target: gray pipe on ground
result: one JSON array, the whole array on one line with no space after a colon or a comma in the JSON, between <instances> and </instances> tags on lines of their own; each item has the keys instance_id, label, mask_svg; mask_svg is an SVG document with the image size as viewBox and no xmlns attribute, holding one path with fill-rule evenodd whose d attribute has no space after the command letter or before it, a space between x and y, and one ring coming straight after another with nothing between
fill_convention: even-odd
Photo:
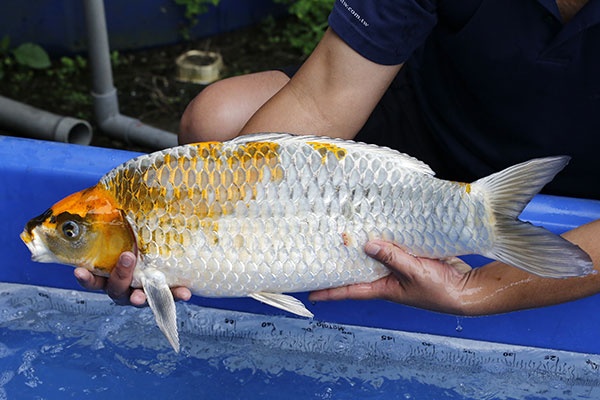
<instances>
[{"instance_id":1,"label":"gray pipe on ground","mask_svg":"<svg viewBox=\"0 0 600 400\"><path fill-rule=\"evenodd\" d=\"M93 133L92 128L88 122L83 120L51 113L5 97L0 96L0 127L12 133L18 133L29 137L46 140L50 140L83 145L89 145L92 139Z\"/></svg>"},{"instance_id":2,"label":"gray pipe on ground","mask_svg":"<svg viewBox=\"0 0 600 400\"><path fill-rule=\"evenodd\" d=\"M95 120L101 130L109 136L122 140L128 143L134 143L155 149L177 146L177 136L173 133L149 126L136 119L120 114L119 109L117 92L114 86L110 58L110 53L103 0L84 0L84 5L88 39L88 46L89 62L92 78L92 92Z\"/></svg>"}]
</instances>

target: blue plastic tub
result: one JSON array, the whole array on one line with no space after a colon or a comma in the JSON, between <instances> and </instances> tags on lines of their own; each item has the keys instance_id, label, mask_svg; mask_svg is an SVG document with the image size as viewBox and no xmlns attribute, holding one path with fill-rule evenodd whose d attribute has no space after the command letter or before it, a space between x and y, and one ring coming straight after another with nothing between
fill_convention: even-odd
<instances>
[{"instance_id":1,"label":"blue plastic tub","mask_svg":"<svg viewBox=\"0 0 600 400\"><path fill-rule=\"evenodd\" d=\"M7 34L10 38L13 46L25 42L33 42L41 45L52 54L66 54L86 51L86 35L84 14L82 1L64 0L32 0L25 2L18 0L3 0L0 4L0 38ZM181 40L181 28L190 25L184 16L184 7L178 5L172 0L105 0L106 18L111 49L116 50L135 49L175 43ZM221 0L217 8L210 6L208 12L199 16L198 23L190 31L191 37L196 38L214 35L259 22L269 14L282 15L284 9L270 0Z\"/></svg>"},{"instance_id":2,"label":"blue plastic tub","mask_svg":"<svg viewBox=\"0 0 600 400\"><path fill-rule=\"evenodd\" d=\"M0 282L11 282L62 288L80 289L72 274L72 267L34 263L30 261L30 254L18 237L28 219L44 211L47 207L66 195L94 184L108 170L137 155L131 152L23 139L0 136L0 220L4 223L0 233ZM600 331L600 296L594 296L574 302L551 307L486 317L463 318L424 311L387 302L379 301L321 303L309 306L318 321L423 333L468 339L595 354L600 354L598 335ZM544 226L556 232L562 232L578 225L600 218L600 202L540 195L526 208L522 218ZM284 313L249 299L216 299L194 298L196 304L217 308L271 315ZM473 257L474 262L482 262L481 258ZM306 301L306 296L301 294L300 299Z\"/></svg>"}]
</instances>

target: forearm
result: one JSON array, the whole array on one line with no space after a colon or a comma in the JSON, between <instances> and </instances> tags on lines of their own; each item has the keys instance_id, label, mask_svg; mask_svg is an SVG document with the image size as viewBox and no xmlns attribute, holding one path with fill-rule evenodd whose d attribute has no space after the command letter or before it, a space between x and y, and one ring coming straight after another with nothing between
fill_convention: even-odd
<instances>
[{"instance_id":1,"label":"forearm","mask_svg":"<svg viewBox=\"0 0 600 400\"><path fill-rule=\"evenodd\" d=\"M332 31L328 30L319 45L292 79L251 118L242 130L241 134L261 132L287 132L299 134L316 134L336 137L353 138L364 123L398 71L401 66L385 66L376 64L364 58L350 48Z\"/></svg>"},{"instance_id":2,"label":"forearm","mask_svg":"<svg viewBox=\"0 0 600 400\"><path fill-rule=\"evenodd\" d=\"M481 268L475 269L464 277L457 304L457 309L460 314L469 315L484 315L552 305L570 301L589 296L600 292L600 274L596 273L581 277L561 279L543 278L529 274L521 270L497 262L493 262ZM570 231L564 234L565 238L577 244L591 256L597 273L600 267L600 220Z\"/></svg>"}]
</instances>

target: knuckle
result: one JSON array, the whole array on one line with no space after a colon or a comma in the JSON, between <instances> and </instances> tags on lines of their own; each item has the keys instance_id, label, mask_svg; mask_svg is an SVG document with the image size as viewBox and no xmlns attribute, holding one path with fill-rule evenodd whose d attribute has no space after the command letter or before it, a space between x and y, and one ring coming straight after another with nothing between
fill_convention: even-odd
<instances>
[{"instance_id":1,"label":"knuckle","mask_svg":"<svg viewBox=\"0 0 600 400\"><path fill-rule=\"evenodd\" d=\"M389 266L395 264L395 254L393 250L393 249L388 246L384 246L380 251L378 255L381 262Z\"/></svg>"}]
</instances>

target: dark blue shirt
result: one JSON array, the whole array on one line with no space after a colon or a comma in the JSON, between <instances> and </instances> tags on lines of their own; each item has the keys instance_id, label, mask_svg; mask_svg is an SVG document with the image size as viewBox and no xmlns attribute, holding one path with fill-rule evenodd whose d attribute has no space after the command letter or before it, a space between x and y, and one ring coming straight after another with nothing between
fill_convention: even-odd
<instances>
[{"instance_id":1,"label":"dark blue shirt","mask_svg":"<svg viewBox=\"0 0 600 400\"><path fill-rule=\"evenodd\" d=\"M600 198L600 0L590 0L568 24L563 24L555 0L337 0L329 21L331 27L343 40L364 57L381 64L405 64L421 110L435 143L444 153L440 162L454 179L472 180L513 164L535 157L564 154L572 156L572 162L548 187L552 193L580 197Z\"/></svg>"}]
</instances>

